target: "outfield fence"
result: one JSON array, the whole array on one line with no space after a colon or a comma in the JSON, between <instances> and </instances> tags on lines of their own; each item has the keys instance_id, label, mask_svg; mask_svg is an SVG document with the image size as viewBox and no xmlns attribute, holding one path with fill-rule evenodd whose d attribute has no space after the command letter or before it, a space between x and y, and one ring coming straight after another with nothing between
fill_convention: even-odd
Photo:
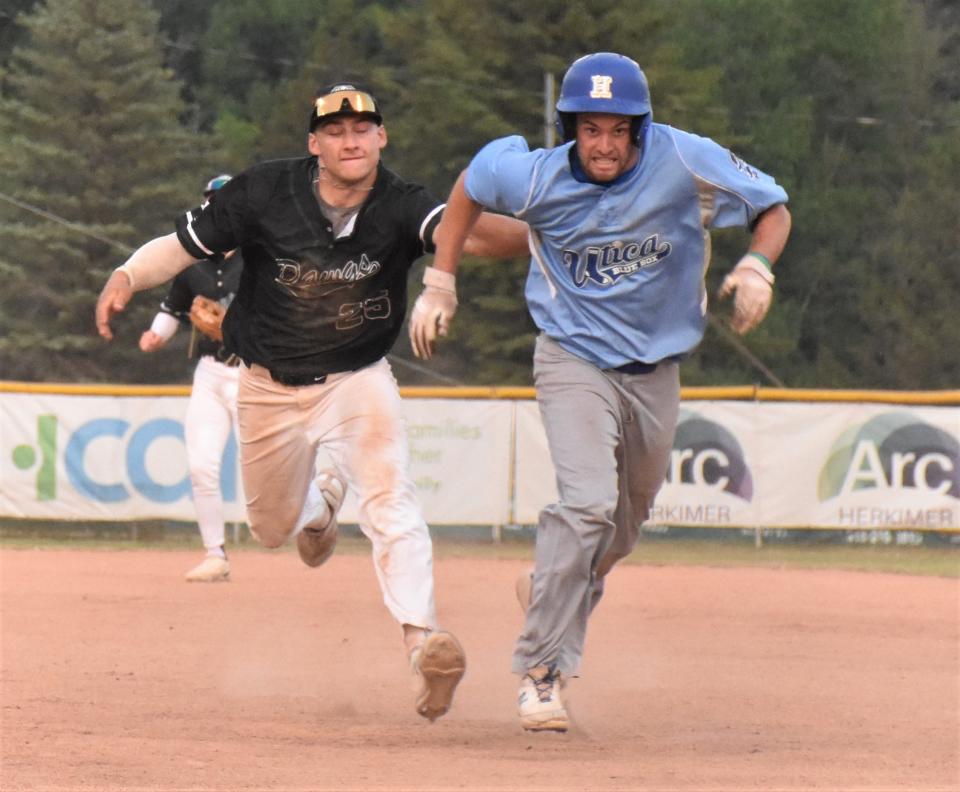
<instances>
[{"instance_id":1,"label":"outfield fence","mask_svg":"<svg viewBox=\"0 0 960 792\"><path fill-rule=\"evenodd\" d=\"M735 387L731 388L684 388L677 434L665 482L650 520L653 525L711 528L937 532L960 532L960 391L836 391ZM183 437L189 386L68 385L0 382L0 517L71 521L194 520ZM403 388L413 476L430 525L493 526L496 537L502 526L535 525L539 510L556 497L554 475L532 388ZM224 449L221 483L228 521L245 522L236 438L231 436ZM356 501L349 495L340 514L344 523L356 522Z\"/></svg>"}]
</instances>

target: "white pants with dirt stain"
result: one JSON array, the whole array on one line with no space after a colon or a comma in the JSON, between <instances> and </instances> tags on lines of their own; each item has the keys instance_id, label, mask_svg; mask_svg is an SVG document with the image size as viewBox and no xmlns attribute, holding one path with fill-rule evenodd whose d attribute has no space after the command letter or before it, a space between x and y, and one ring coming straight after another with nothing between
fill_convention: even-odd
<instances>
[{"instance_id":1,"label":"white pants with dirt stain","mask_svg":"<svg viewBox=\"0 0 960 792\"><path fill-rule=\"evenodd\" d=\"M222 457L231 429L237 422L237 398L239 375L239 368L226 366L209 355L200 359L194 373L192 389L185 417L185 439L194 503L200 532L204 546L208 550L221 547L225 540L225 525L220 480Z\"/></svg>"},{"instance_id":2,"label":"white pants with dirt stain","mask_svg":"<svg viewBox=\"0 0 960 792\"><path fill-rule=\"evenodd\" d=\"M315 481L317 449L324 448L337 471L357 497L359 526L372 543L375 572L388 610L399 623L430 629L436 628L431 539L409 474L406 429L398 386L388 362L383 359L360 370L330 375L323 384L294 387L276 383L265 368L258 365L241 366L238 407L241 463L250 531L267 547L279 547L312 521L311 514L325 508Z\"/></svg>"}]
</instances>

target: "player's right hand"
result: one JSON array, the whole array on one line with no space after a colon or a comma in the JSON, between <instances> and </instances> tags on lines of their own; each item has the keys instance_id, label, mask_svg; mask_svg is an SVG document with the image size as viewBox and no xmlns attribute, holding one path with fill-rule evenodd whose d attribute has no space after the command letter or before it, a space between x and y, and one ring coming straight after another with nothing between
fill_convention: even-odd
<instances>
[{"instance_id":1,"label":"player's right hand","mask_svg":"<svg viewBox=\"0 0 960 792\"><path fill-rule=\"evenodd\" d=\"M415 302L409 321L409 333L411 345L415 355L422 359L428 359L432 356L434 343L439 336L446 336L458 305L456 294L455 275L429 267L425 271L423 281L426 287Z\"/></svg>"},{"instance_id":2,"label":"player's right hand","mask_svg":"<svg viewBox=\"0 0 960 792\"><path fill-rule=\"evenodd\" d=\"M98 299L95 312L95 318L97 330L100 336L106 340L112 340L113 334L110 326L110 322L114 315L123 311L132 296L133 292L129 278L124 272L114 271L103 288Z\"/></svg>"},{"instance_id":3,"label":"player's right hand","mask_svg":"<svg viewBox=\"0 0 960 792\"><path fill-rule=\"evenodd\" d=\"M734 306L730 324L738 334L743 335L757 326L767 314L772 300L772 289L774 277L755 256L748 254L743 256L733 270L727 275L722 284L719 293L721 299L734 295Z\"/></svg>"},{"instance_id":4,"label":"player's right hand","mask_svg":"<svg viewBox=\"0 0 960 792\"><path fill-rule=\"evenodd\" d=\"M141 336L139 342L139 348L144 352L152 352L162 347L166 340L148 328Z\"/></svg>"}]
</instances>

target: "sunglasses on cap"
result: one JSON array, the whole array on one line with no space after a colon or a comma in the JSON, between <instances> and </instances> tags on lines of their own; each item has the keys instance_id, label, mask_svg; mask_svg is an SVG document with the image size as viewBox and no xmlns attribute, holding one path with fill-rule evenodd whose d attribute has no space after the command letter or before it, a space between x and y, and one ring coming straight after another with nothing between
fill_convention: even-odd
<instances>
[{"instance_id":1,"label":"sunglasses on cap","mask_svg":"<svg viewBox=\"0 0 960 792\"><path fill-rule=\"evenodd\" d=\"M372 96L368 93L351 88L342 90L337 90L315 99L314 107L311 116L311 130L326 118L336 115L345 114L369 114L374 115L378 124L382 121L382 117Z\"/></svg>"}]
</instances>

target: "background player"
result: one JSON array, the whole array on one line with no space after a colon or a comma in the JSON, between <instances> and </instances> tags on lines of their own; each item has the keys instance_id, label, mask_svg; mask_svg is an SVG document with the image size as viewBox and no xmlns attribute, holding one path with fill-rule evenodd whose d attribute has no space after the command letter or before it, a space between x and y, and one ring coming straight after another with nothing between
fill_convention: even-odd
<instances>
[{"instance_id":1,"label":"background player","mask_svg":"<svg viewBox=\"0 0 960 792\"><path fill-rule=\"evenodd\" d=\"M138 345L145 352L152 352L164 346L175 334L180 324L191 325L190 356L199 358L195 371L185 419L185 440L195 509L206 556L201 562L186 573L186 580L192 582L213 582L227 580L231 572L225 549L225 525L220 481L221 459L231 428L236 425L236 408L238 381L238 359L224 352L221 334L205 335L191 324L191 307L198 296L214 300L226 309L238 289L243 255L235 251L204 259L176 276L149 329L142 334ZM205 201L231 179L225 174L210 179L203 194Z\"/></svg>"},{"instance_id":2,"label":"background player","mask_svg":"<svg viewBox=\"0 0 960 792\"><path fill-rule=\"evenodd\" d=\"M521 578L522 605L527 606L524 627L515 647L512 670L522 675L518 710L523 727L532 730L566 730L569 720L560 692L565 678L579 670L589 615L603 594L604 578L616 561L630 553L666 473L679 407L678 361L702 340L707 303L704 279L710 256L708 227L748 226L753 230L749 250L724 281L720 295L735 294L732 327L744 334L762 320L771 302L773 278L769 267L781 253L791 228L785 192L771 179L710 140L653 122L647 80L634 60L614 53L595 53L573 63L564 77L556 110L565 146L532 152L519 136L494 141L481 150L457 181L449 200L431 279L445 278L451 294L462 242L483 206L512 214L530 224L532 259L525 292L531 314L541 332L536 344L534 371L538 402L557 476L559 500L540 513L533 578ZM457 300L428 288L418 299L409 326L415 353L428 358L438 334L446 332Z\"/></svg>"},{"instance_id":3,"label":"background player","mask_svg":"<svg viewBox=\"0 0 960 792\"><path fill-rule=\"evenodd\" d=\"M179 218L176 233L146 243L109 279L98 300L96 315L99 334L110 340L110 319L136 291L161 283L202 258L240 246L245 257L240 287L223 323L226 348L242 359L238 404L242 469L250 530L267 547L277 547L295 535L301 558L310 566L320 566L332 553L337 534L336 514L348 483L357 493L360 527L373 544L374 567L387 608L401 625L412 666L420 681L417 712L432 720L447 711L466 663L461 646L451 634L436 630L431 540L407 468L407 447L398 387L385 356L402 328L407 298L407 275L414 260L435 247L443 205L420 186L402 180L379 162L388 138L376 99L358 86L343 83L319 91L310 114L307 157L261 163L236 176L200 208ZM483 215L466 245L477 255L517 256L526 250L526 225L511 218ZM334 468L315 474L315 460L318 445L328 450Z\"/></svg>"}]
</instances>

